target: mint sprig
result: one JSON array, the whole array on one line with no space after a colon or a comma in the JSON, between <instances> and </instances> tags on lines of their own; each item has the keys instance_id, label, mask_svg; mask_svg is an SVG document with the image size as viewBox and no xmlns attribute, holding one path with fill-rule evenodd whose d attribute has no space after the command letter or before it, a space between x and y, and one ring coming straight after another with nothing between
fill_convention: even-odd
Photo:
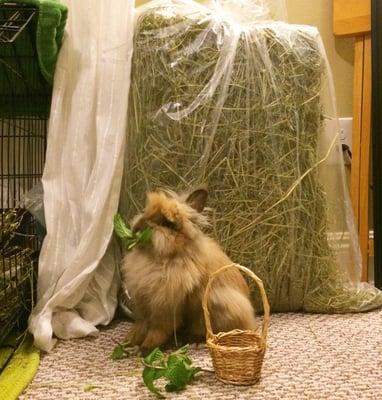
<instances>
[{"instance_id":1,"label":"mint sprig","mask_svg":"<svg viewBox=\"0 0 382 400\"><path fill-rule=\"evenodd\" d=\"M152 237L152 232L150 228L146 228L142 231L134 232L129 228L128 228L120 214L116 214L113 220L114 226L114 230L116 234L125 244L126 250L130 250L138 244L142 244L150 242Z\"/></svg>"},{"instance_id":2,"label":"mint sprig","mask_svg":"<svg viewBox=\"0 0 382 400\"><path fill-rule=\"evenodd\" d=\"M185 389L187 385L191 383L197 373L201 371L201 368L195 367L192 364L192 360L187 356L188 346L187 345L174 352L166 356L159 348L154 349L148 356L143 359L143 363L145 367L142 374L143 380L147 388L159 398L164 398L163 395L155 385L155 381L161 378L165 378L168 382L165 387L166 392L177 392Z\"/></svg>"}]
</instances>

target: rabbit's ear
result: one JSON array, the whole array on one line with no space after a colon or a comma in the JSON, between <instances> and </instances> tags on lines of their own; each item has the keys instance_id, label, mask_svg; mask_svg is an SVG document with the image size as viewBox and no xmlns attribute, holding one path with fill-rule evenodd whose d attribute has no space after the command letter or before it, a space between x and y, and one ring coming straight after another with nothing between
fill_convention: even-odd
<instances>
[{"instance_id":1,"label":"rabbit's ear","mask_svg":"<svg viewBox=\"0 0 382 400\"><path fill-rule=\"evenodd\" d=\"M201 212L202 212L206 204L208 195L208 191L204 188L200 188L190 193L186 199L186 203L200 213Z\"/></svg>"}]
</instances>

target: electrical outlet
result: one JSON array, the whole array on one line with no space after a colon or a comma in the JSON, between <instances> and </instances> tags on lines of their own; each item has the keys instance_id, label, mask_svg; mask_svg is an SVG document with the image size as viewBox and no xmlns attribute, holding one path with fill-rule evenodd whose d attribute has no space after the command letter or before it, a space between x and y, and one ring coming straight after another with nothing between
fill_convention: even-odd
<instances>
[{"instance_id":1,"label":"electrical outlet","mask_svg":"<svg viewBox=\"0 0 382 400\"><path fill-rule=\"evenodd\" d=\"M339 118L340 132L340 139L342 144L346 144L350 149L351 152L352 150L352 127L353 119L351 118Z\"/></svg>"}]
</instances>

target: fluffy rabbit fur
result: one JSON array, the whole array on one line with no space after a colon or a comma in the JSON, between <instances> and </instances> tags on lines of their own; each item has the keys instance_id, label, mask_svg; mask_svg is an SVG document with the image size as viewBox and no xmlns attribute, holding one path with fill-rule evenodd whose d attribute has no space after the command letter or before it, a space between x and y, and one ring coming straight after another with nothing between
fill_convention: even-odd
<instances>
[{"instance_id":1,"label":"fluffy rabbit fur","mask_svg":"<svg viewBox=\"0 0 382 400\"><path fill-rule=\"evenodd\" d=\"M207 198L207 190L199 189L188 195L180 195L170 192L153 192L148 194L145 208L142 214L135 217L132 224L133 231L149 227L153 230L151 243L138 246L128 253L124 259L122 267L122 278L132 300L136 319L133 327L128 334L127 339L131 344L140 346L144 352L165 344L172 336L175 329L189 340L203 340L205 336L205 328L201 302L209 275L218 268L233 263L216 242L202 232L201 228L208 223L202 214ZM249 297L249 289L242 275L236 270L232 269L221 274L215 279L210 295L209 305L214 333L235 329L255 329L254 312Z\"/></svg>"}]
</instances>

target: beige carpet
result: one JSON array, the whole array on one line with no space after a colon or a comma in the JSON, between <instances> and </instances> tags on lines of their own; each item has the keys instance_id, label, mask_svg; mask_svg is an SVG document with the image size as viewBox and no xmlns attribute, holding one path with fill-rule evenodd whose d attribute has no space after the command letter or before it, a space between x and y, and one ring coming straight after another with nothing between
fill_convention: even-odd
<instances>
[{"instance_id":1,"label":"beige carpet","mask_svg":"<svg viewBox=\"0 0 382 400\"><path fill-rule=\"evenodd\" d=\"M212 374L206 374L181 394L166 396L178 399L225 399L229 400L238 399L294 399L324 400L337 399L382 399L382 311L365 314L328 316L319 315L281 314L272 316L268 346L261 381L258 385L251 387L237 387L221 384ZM153 399L141 382L141 366L137 358L118 361L112 361L109 356L116 342L123 339L129 325L125 322L121 322L101 332L97 338L59 342L53 352L44 356L39 370L33 382L20 399L44 400L91 399ZM192 349L191 355L196 365L210 368L210 359L205 348ZM86 385L94 385L94 389L88 392L83 391Z\"/></svg>"}]
</instances>

